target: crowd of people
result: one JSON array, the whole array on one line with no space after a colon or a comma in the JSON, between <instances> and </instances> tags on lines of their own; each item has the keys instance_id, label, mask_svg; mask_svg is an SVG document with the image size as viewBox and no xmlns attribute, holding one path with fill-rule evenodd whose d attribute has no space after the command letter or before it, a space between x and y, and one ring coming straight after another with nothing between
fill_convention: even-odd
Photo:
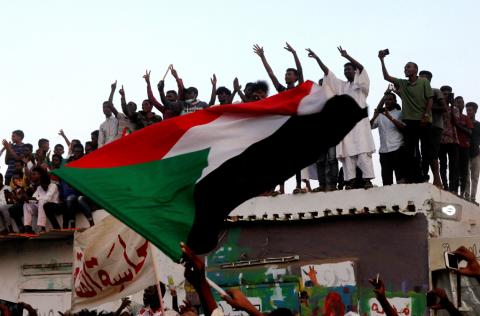
<instances>
[{"instance_id":1,"label":"crowd of people","mask_svg":"<svg viewBox=\"0 0 480 316\"><path fill-rule=\"evenodd\" d=\"M417 183L429 181L429 171L433 176L433 184L474 202L476 197L480 167L480 123L474 119L479 106L474 102L467 102L460 96L455 96L451 86L444 85L439 89L431 88L432 72L425 70L419 71L417 64L409 61L404 67L405 80L391 76L387 70L384 60L389 53L388 49L379 52L378 56L380 60L384 79L390 83L374 112L372 119L366 118L359 122L341 142L323 153L315 164L297 172L294 194L299 193L373 187L371 180L375 177L372 158L375 147L371 129L378 129L380 138L379 153L383 186L398 183ZM0 229L2 233L14 232L11 223L13 218L20 233L32 233L32 217L36 214L39 231L45 230L47 218L54 228L60 228L55 216L63 213L63 228L74 228L75 211L82 211L93 226L92 212L97 207L84 196L48 172L89 153L119 138L158 122L216 105L256 101L269 97L269 87L266 81L247 82L243 88L235 77L232 90L224 86L217 87L216 75L211 78L212 89L209 103L198 100L198 88L185 86L176 69L171 64L168 70L176 81L179 90L165 90L165 76L157 85L160 101L156 98L152 90L149 70L143 77L146 83L147 96L138 111L136 102L126 100L126 92L123 86L119 89L121 112L116 108L113 101L117 88L116 80L111 86L109 98L102 104L105 120L84 145L77 138L70 141L61 129L59 134L64 138L68 151L65 156L65 147L61 144L56 144L50 156L49 140L43 138L38 141L38 148L34 153L32 144L23 144L24 133L19 129L12 133L11 142L4 139L1 154L5 153L6 170L0 196ZM307 48L307 56L316 61L325 76L318 83L338 94L349 94L362 108L366 108L370 85L367 70L342 47L338 47L340 55L347 60L343 70L346 81L339 79L323 62L313 50ZM304 82L302 65L295 49L286 42L285 50L293 56L295 68L287 68L284 77L285 84L281 84L268 62L263 47L254 44L253 51L259 57L275 89L279 94ZM285 193L284 184L280 182L278 191L274 188L264 194L273 196ZM318 179L319 187L312 189L309 182ZM240 99L234 102L237 93ZM339 171L339 160L342 165Z\"/></svg>"},{"instance_id":2,"label":"crowd of people","mask_svg":"<svg viewBox=\"0 0 480 316\"><path fill-rule=\"evenodd\" d=\"M179 316L193 316L204 315L223 316L224 312L217 303L213 294L212 289L206 277L204 260L191 251L187 245L181 244L183 254L182 261L185 268L185 280L196 290L195 302L186 300L179 306L175 288L169 288L172 298L171 310L163 306L167 305L163 301L167 288L163 283L155 284L144 290L143 299L144 306L137 310L129 307L132 302L129 298L124 298L118 309L112 313L103 311L99 313L95 310L83 310L77 313L65 312L58 311L61 316ZM293 311L287 308L277 308L267 314L262 312L252 304L239 288L230 288L224 293L219 293L221 298L236 311L242 311L251 316L296 316L301 314L301 309L310 310L308 294L304 295L305 292L299 293L298 300L299 310ZM452 316L458 316L462 315L458 308L452 303L444 289L440 288L434 288L426 294L427 307L436 311L445 310ZM466 261L466 266L458 269L457 273L464 276L480 280L480 265L474 253L462 246L454 252L459 261ZM403 311L398 311L388 300L384 282L377 277L368 280L373 287L373 291L382 309L382 313L388 316L397 316L402 315ZM316 312L320 315L332 316L359 315L356 311L348 311L342 300L329 300L327 295L321 309ZM13 316L22 315L24 308L30 316L38 316L37 311L30 305L22 302L17 305L12 314L12 309L0 302L0 316ZM313 274L313 284L317 283L315 274Z\"/></svg>"}]
</instances>

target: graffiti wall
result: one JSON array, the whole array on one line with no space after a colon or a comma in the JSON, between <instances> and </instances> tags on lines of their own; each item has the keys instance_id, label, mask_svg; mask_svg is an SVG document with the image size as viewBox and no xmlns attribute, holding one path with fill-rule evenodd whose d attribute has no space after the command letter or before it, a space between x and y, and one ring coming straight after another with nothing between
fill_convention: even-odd
<instances>
[{"instance_id":1,"label":"graffiti wall","mask_svg":"<svg viewBox=\"0 0 480 316\"><path fill-rule=\"evenodd\" d=\"M424 316L426 311L426 302L425 293L428 287L427 223L423 217L401 217L391 218L378 218L368 221L361 220L353 225L350 220L302 223L295 222L275 224L267 227L253 224L232 227L217 249L206 258L208 278L225 288L238 287L249 297L253 299L260 310L266 313L277 308L286 307L303 316L344 315L384 315L380 305L376 300L368 279L379 273L386 284L387 294L400 316ZM259 259L271 260L289 258L290 262L268 263L262 264ZM228 310L227 315L239 315L238 311ZM409 230L401 230L408 225Z\"/></svg>"}]
</instances>

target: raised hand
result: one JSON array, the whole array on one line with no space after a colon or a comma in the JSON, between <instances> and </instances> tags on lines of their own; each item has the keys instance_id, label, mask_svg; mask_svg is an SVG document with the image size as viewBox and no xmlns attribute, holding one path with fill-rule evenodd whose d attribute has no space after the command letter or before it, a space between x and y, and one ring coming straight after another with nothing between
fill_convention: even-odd
<instances>
[{"instance_id":1,"label":"raised hand","mask_svg":"<svg viewBox=\"0 0 480 316\"><path fill-rule=\"evenodd\" d=\"M385 56L385 52L384 50L380 50L378 54L379 59L382 60L384 59L386 55Z\"/></svg>"},{"instance_id":2,"label":"raised hand","mask_svg":"<svg viewBox=\"0 0 480 316\"><path fill-rule=\"evenodd\" d=\"M123 84L121 88L119 91L119 94L122 95L120 96L124 98L125 96L125 92Z\"/></svg>"},{"instance_id":3,"label":"raised hand","mask_svg":"<svg viewBox=\"0 0 480 316\"><path fill-rule=\"evenodd\" d=\"M238 92L239 91L240 91L242 87L239 83L239 81L237 77L236 76L233 82L234 91Z\"/></svg>"},{"instance_id":4,"label":"raised hand","mask_svg":"<svg viewBox=\"0 0 480 316\"><path fill-rule=\"evenodd\" d=\"M58 135L63 136L61 137L65 136L65 134L63 130L64 129L60 129Z\"/></svg>"},{"instance_id":5,"label":"raised hand","mask_svg":"<svg viewBox=\"0 0 480 316\"><path fill-rule=\"evenodd\" d=\"M163 90L165 85L164 80L160 80L158 84L157 83L157 87L159 90Z\"/></svg>"},{"instance_id":6,"label":"raised hand","mask_svg":"<svg viewBox=\"0 0 480 316\"><path fill-rule=\"evenodd\" d=\"M292 53L295 53L296 52L291 45L287 42L286 43L286 47L285 45L284 49Z\"/></svg>"},{"instance_id":7,"label":"raised hand","mask_svg":"<svg viewBox=\"0 0 480 316\"><path fill-rule=\"evenodd\" d=\"M211 77L211 82L213 86L216 86L217 82L217 79L215 74L214 73L212 79Z\"/></svg>"},{"instance_id":8,"label":"raised hand","mask_svg":"<svg viewBox=\"0 0 480 316\"><path fill-rule=\"evenodd\" d=\"M5 139L2 140L2 145L6 148L8 149L8 147L11 147L9 142Z\"/></svg>"},{"instance_id":9,"label":"raised hand","mask_svg":"<svg viewBox=\"0 0 480 316\"><path fill-rule=\"evenodd\" d=\"M348 55L347 51L342 48L343 47L339 46L337 48L339 51L342 57L347 57Z\"/></svg>"},{"instance_id":10,"label":"raised hand","mask_svg":"<svg viewBox=\"0 0 480 316\"><path fill-rule=\"evenodd\" d=\"M179 76L178 78L178 74L176 70L174 69L173 64L172 64L170 68L171 73L174 78L178 80Z\"/></svg>"},{"instance_id":11,"label":"raised hand","mask_svg":"<svg viewBox=\"0 0 480 316\"><path fill-rule=\"evenodd\" d=\"M205 265L202 259L195 254L187 245L182 242L181 245L181 250L183 254L182 258L184 262L185 268L185 277L190 284L197 290L201 287L202 283L206 282L205 271Z\"/></svg>"},{"instance_id":12,"label":"raised hand","mask_svg":"<svg viewBox=\"0 0 480 316\"><path fill-rule=\"evenodd\" d=\"M308 53L308 57L316 59L319 57L309 48L306 49L306 50Z\"/></svg>"},{"instance_id":13,"label":"raised hand","mask_svg":"<svg viewBox=\"0 0 480 316\"><path fill-rule=\"evenodd\" d=\"M459 273L466 276L475 277L480 277L480 265L474 253L469 250L465 247L461 246L454 252L457 257L461 260L465 260L467 262L467 266L463 268L459 268Z\"/></svg>"},{"instance_id":14,"label":"raised hand","mask_svg":"<svg viewBox=\"0 0 480 316\"><path fill-rule=\"evenodd\" d=\"M145 76L144 74L143 77L148 85L150 82L150 77L151 71L146 70L145 72Z\"/></svg>"},{"instance_id":15,"label":"raised hand","mask_svg":"<svg viewBox=\"0 0 480 316\"><path fill-rule=\"evenodd\" d=\"M368 279L369 283L374 287L374 290L373 290L377 298L381 298L385 297L385 287L383 281L380 279L378 279L378 281L375 279Z\"/></svg>"},{"instance_id":16,"label":"raised hand","mask_svg":"<svg viewBox=\"0 0 480 316\"><path fill-rule=\"evenodd\" d=\"M315 285L319 285L319 283L317 279L317 273L314 267L315 266L309 266L309 270L308 272L304 271L303 272L309 277L311 282Z\"/></svg>"},{"instance_id":17,"label":"raised hand","mask_svg":"<svg viewBox=\"0 0 480 316\"><path fill-rule=\"evenodd\" d=\"M262 46L261 48L258 44L254 44L253 49L254 53L261 57L264 57L264 50Z\"/></svg>"},{"instance_id":18,"label":"raised hand","mask_svg":"<svg viewBox=\"0 0 480 316\"><path fill-rule=\"evenodd\" d=\"M117 80L115 80L115 82L111 84L111 90L114 91L116 90L117 82Z\"/></svg>"}]
</instances>

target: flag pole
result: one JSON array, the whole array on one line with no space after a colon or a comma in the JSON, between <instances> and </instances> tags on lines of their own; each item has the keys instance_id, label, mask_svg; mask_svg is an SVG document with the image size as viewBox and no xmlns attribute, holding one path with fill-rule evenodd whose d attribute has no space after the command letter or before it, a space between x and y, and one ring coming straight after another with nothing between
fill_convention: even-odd
<instances>
[{"instance_id":1,"label":"flag pole","mask_svg":"<svg viewBox=\"0 0 480 316\"><path fill-rule=\"evenodd\" d=\"M149 242L149 247L151 255L152 262L154 269L155 276L156 282L156 286L159 298L160 303L161 315L165 316L165 308L161 291L160 282L160 276L158 264L155 259L156 248L152 246L152 242Z\"/></svg>"},{"instance_id":2,"label":"flag pole","mask_svg":"<svg viewBox=\"0 0 480 316\"><path fill-rule=\"evenodd\" d=\"M222 288L207 277L206 278L207 283L210 285L211 289L212 288L221 296L228 296L228 295Z\"/></svg>"}]
</instances>

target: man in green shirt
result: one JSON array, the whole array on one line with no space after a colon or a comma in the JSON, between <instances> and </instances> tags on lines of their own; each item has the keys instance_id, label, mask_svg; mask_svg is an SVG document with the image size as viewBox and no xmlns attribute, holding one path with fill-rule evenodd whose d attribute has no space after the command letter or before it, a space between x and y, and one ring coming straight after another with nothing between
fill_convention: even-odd
<instances>
[{"instance_id":1,"label":"man in green shirt","mask_svg":"<svg viewBox=\"0 0 480 316\"><path fill-rule=\"evenodd\" d=\"M423 175L421 168L421 162L418 153L418 149L419 140L421 143L421 153L424 164L429 165L433 157L430 149L429 142L432 117L433 92L428 80L418 77L418 65L412 62L408 62L405 66L404 70L405 76L409 79L401 79L390 76L386 68L383 58L387 55L385 51L380 51L378 56L381 62L384 79L394 84L402 100L402 113L401 117L406 126L404 134L406 157L407 164L406 169L410 172L407 175L407 181L411 183L417 183L425 181L427 175Z\"/></svg>"}]
</instances>

